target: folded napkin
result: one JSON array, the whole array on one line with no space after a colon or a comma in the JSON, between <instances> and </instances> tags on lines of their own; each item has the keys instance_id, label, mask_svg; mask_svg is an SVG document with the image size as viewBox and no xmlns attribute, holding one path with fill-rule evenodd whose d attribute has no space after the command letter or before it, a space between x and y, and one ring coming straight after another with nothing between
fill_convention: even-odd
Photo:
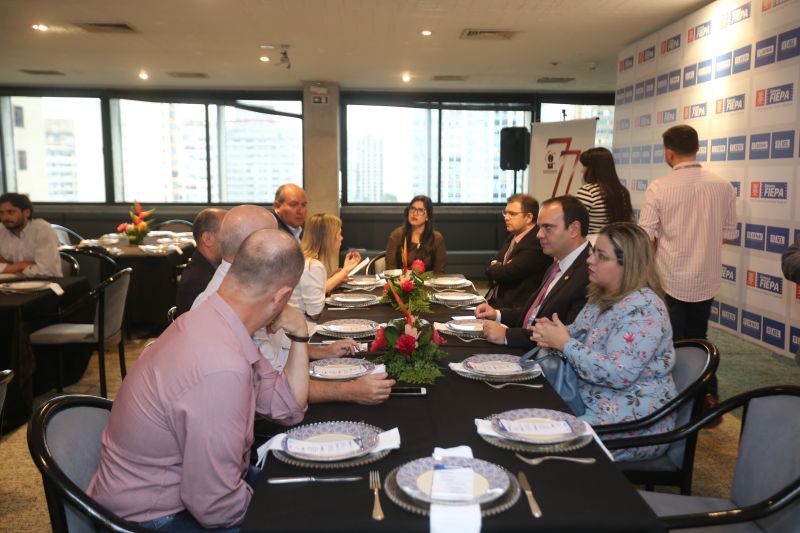
<instances>
[{"instance_id":1,"label":"folded napkin","mask_svg":"<svg viewBox=\"0 0 800 533\"><path fill-rule=\"evenodd\" d=\"M495 432L490 421L482 419L474 419L477 428L477 432L482 435L502 439L507 438ZM610 451L604 445L592 427L587 422L586 426L587 428L583 435L591 435L595 441L605 453L612 462L614 458Z\"/></svg>"},{"instance_id":2,"label":"folded napkin","mask_svg":"<svg viewBox=\"0 0 800 533\"><path fill-rule=\"evenodd\" d=\"M386 372L386 369L385 364L377 364L379 365L375 365L375 367L371 374L378 374Z\"/></svg>"},{"instance_id":3,"label":"folded napkin","mask_svg":"<svg viewBox=\"0 0 800 533\"><path fill-rule=\"evenodd\" d=\"M479 533L481 528L481 513L479 504L469 505L456 505L430 504L430 533L437 533L455 532L462 533ZM463 445L447 449L436 447L433 453L433 458L446 457L464 457L473 458L471 447Z\"/></svg>"},{"instance_id":4,"label":"folded napkin","mask_svg":"<svg viewBox=\"0 0 800 533\"><path fill-rule=\"evenodd\" d=\"M401 441L398 428L385 431L379 434L379 439L378 444L370 453L374 454L386 450L396 449L400 447ZM286 437L286 433L281 433L274 436L269 440L257 449L258 460L256 465L260 470L265 463L269 450L283 450L283 444Z\"/></svg>"},{"instance_id":5,"label":"folded napkin","mask_svg":"<svg viewBox=\"0 0 800 533\"><path fill-rule=\"evenodd\" d=\"M52 282L48 284L51 291L57 295L60 296L64 294L64 291L62 287L57 283Z\"/></svg>"}]
</instances>

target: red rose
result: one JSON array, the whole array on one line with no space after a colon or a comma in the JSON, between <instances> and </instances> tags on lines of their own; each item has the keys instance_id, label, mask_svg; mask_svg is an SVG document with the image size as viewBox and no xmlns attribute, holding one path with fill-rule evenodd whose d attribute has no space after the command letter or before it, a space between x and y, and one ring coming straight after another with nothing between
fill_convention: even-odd
<instances>
[{"instance_id":1,"label":"red rose","mask_svg":"<svg viewBox=\"0 0 800 533\"><path fill-rule=\"evenodd\" d=\"M389 286L387 282L383 287L383 295L384 297L388 295L389 290Z\"/></svg>"},{"instance_id":2,"label":"red rose","mask_svg":"<svg viewBox=\"0 0 800 533\"><path fill-rule=\"evenodd\" d=\"M416 346L416 340L413 336L404 334L399 337L396 344L396 349L402 353L410 356L413 352Z\"/></svg>"},{"instance_id":3,"label":"red rose","mask_svg":"<svg viewBox=\"0 0 800 533\"><path fill-rule=\"evenodd\" d=\"M128 224L129 223L121 223L117 228L117 232L124 232L127 230Z\"/></svg>"},{"instance_id":4,"label":"red rose","mask_svg":"<svg viewBox=\"0 0 800 533\"><path fill-rule=\"evenodd\" d=\"M401 287L404 292L409 293L413 291L414 289L414 283L409 279L407 279L402 282Z\"/></svg>"},{"instance_id":5,"label":"red rose","mask_svg":"<svg viewBox=\"0 0 800 533\"><path fill-rule=\"evenodd\" d=\"M420 259L416 259L418 260L413 261L411 268L415 271L421 274L425 272L425 267L424 262Z\"/></svg>"},{"instance_id":6,"label":"red rose","mask_svg":"<svg viewBox=\"0 0 800 533\"><path fill-rule=\"evenodd\" d=\"M385 347L386 341L383 328L379 328L376 332L374 340L370 347L370 351L375 352L382 350Z\"/></svg>"},{"instance_id":7,"label":"red rose","mask_svg":"<svg viewBox=\"0 0 800 533\"><path fill-rule=\"evenodd\" d=\"M434 342L441 345L446 343L446 340L440 335L439 335L438 331L434 329L433 331L432 338L433 342Z\"/></svg>"}]
</instances>

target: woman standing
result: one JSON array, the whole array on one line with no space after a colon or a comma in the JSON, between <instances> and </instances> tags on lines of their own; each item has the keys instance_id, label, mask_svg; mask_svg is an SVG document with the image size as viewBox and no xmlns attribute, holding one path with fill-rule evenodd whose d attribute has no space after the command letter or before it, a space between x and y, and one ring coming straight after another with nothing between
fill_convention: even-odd
<instances>
[{"instance_id":1,"label":"woman standing","mask_svg":"<svg viewBox=\"0 0 800 533\"><path fill-rule=\"evenodd\" d=\"M652 247L645 231L633 223L613 223L602 230L587 262L589 274L588 302L570 326L564 326L557 317L537 319L531 339L543 347L559 350L578 375L578 390L586 409L581 418L592 425L604 425L640 419L656 410L677 395L671 372L675 362L671 327L654 261ZM659 456L665 452L667 445L614 451L616 460L640 460ZM675 412L645 429L615 436L623 437L663 433L675 428Z\"/></svg>"},{"instance_id":2,"label":"woman standing","mask_svg":"<svg viewBox=\"0 0 800 533\"><path fill-rule=\"evenodd\" d=\"M589 230L590 240L608 224L615 222L628 222L633 221L633 212L629 192L621 183L616 171L612 153L603 147L589 149L581 153L580 161L583 166L584 185L579 188L576 194L577 198L582 202L589 212Z\"/></svg>"},{"instance_id":3,"label":"woman standing","mask_svg":"<svg viewBox=\"0 0 800 533\"><path fill-rule=\"evenodd\" d=\"M318 318L323 308L326 294L347 281L348 275L361 260L360 252L354 251L347 254L342 268L338 268L339 255L342 239L342 223L338 217L327 214L314 214L305 224L301 245L305 260L304 271L288 303L297 308L313 320Z\"/></svg>"},{"instance_id":4,"label":"woman standing","mask_svg":"<svg viewBox=\"0 0 800 533\"><path fill-rule=\"evenodd\" d=\"M415 259L420 259L424 262L426 271L432 271L437 274L443 273L446 265L446 249L444 239L440 232L436 231L433 224L433 206L430 197L419 195L414 197L404 211L404 224L391 232L386 247L386 269L393 269L402 268L403 264L402 254L405 242L407 250L407 263L409 267Z\"/></svg>"}]
</instances>

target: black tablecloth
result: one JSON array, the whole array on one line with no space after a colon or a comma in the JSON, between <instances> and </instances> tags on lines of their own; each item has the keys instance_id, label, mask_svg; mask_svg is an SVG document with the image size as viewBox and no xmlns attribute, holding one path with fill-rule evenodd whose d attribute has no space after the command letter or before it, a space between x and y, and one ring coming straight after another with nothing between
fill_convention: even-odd
<instances>
[{"instance_id":1,"label":"black tablecloth","mask_svg":"<svg viewBox=\"0 0 800 533\"><path fill-rule=\"evenodd\" d=\"M12 368L15 372L15 376L8 387L3 416L3 432L16 427L26 422L32 413L34 390L34 373L37 379L37 388L52 388L53 384L50 380L42 377L51 375L56 362L54 358L35 358L28 335L33 331L56 321L56 314L59 306L67 306L89 291L90 287L86 278L79 277L53 279L66 291L61 297L49 290L23 293L0 293L0 358L0 368L5 369ZM64 368L65 385L71 383L80 378L87 365L89 354L83 352L65 357Z\"/></svg>"},{"instance_id":2,"label":"black tablecloth","mask_svg":"<svg viewBox=\"0 0 800 533\"><path fill-rule=\"evenodd\" d=\"M515 458L512 452L497 448L483 441L475 430L474 419L511 409L533 407L567 410L566 406L542 377L534 382L546 384L541 390L516 387L495 390L482 382L462 378L448 369L446 362L459 361L472 354L488 351L483 340L481 345L444 346L448 356L442 363L444 376L428 387L425 397L393 397L379 406L333 403L311 406L303 423L333 420L363 421L385 429L399 428L402 446L377 463L345 470L310 470L286 465L270 454L258 483L242 527L244 532L291 531L426 531L429 527L428 518L411 514L394 505L384 493L381 498L386 519L380 523L371 519L372 495L367 482L369 469L378 469L383 479L394 468L411 460L431 455L435 446L446 447L469 444L475 457L501 465L513 472L525 471L543 512L543 518L533 519L524 494L518 503L505 513L483 519L482 531L594 531L625 532L663 531L654 514L595 442L569 455L595 457L598 461L594 466L550 461L535 467L526 465ZM364 476L364 481L352 483L267 485L266 477L314 475L344 474ZM379 321L398 316L385 305L351 313L324 311L321 321L350 316L367 317ZM439 320L451 314L467 314L436 305L427 319ZM515 353L513 349L495 346L491 352Z\"/></svg>"}]
</instances>

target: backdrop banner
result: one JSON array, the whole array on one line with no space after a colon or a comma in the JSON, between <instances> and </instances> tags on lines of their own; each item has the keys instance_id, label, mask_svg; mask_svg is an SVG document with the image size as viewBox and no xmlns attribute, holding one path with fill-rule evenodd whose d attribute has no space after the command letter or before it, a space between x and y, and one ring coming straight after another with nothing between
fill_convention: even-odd
<instances>
[{"instance_id":1,"label":"backdrop banner","mask_svg":"<svg viewBox=\"0 0 800 533\"><path fill-rule=\"evenodd\" d=\"M597 120L592 118L578 120L532 124L531 157L528 190L530 194L540 202L555 196L573 193L582 185L582 175L580 169L579 157L582 151L594 147Z\"/></svg>"}]
</instances>

